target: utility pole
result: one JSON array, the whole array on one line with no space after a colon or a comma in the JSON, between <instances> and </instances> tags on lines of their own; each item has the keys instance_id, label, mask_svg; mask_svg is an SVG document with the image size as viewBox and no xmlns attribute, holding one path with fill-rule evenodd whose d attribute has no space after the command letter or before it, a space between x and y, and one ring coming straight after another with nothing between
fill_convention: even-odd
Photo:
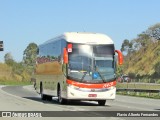
<instances>
[{"instance_id":1,"label":"utility pole","mask_svg":"<svg viewBox=\"0 0 160 120\"><path fill-rule=\"evenodd\" d=\"M3 51L4 50L3 45L3 41L0 41L0 51Z\"/></svg>"}]
</instances>

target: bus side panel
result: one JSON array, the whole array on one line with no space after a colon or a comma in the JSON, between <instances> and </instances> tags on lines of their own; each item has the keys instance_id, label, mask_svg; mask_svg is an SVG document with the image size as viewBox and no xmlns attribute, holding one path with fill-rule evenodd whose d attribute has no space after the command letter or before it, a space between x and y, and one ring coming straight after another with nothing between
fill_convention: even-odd
<instances>
[{"instance_id":1,"label":"bus side panel","mask_svg":"<svg viewBox=\"0 0 160 120\"><path fill-rule=\"evenodd\" d=\"M42 82L43 86L43 93L48 95L55 96L57 95L57 84L59 83L63 86L61 86L63 89L64 79L64 74L62 70L62 56L63 52L62 49L61 40L57 40L57 41L50 43L42 45L39 48L39 57L37 59L37 63L38 63L36 67L36 82L37 92L40 92L40 82Z\"/></svg>"}]
</instances>

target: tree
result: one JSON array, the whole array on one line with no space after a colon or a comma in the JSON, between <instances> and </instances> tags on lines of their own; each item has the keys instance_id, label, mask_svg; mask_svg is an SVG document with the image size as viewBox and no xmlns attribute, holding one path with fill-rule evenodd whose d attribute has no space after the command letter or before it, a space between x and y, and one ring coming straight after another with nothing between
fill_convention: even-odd
<instances>
[{"instance_id":1,"label":"tree","mask_svg":"<svg viewBox=\"0 0 160 120\"><path fill-rule=\"evenodd\" d=\"M124 66L117 65L117 67L116 71L117 77L123 75L123 72Z\"/></svg>"},{"instance_id":2,"label":"tree","mask_svg":"<svg viewBox=\"0 0 160 120\"><path fill-rule=\"evenodd\" d=\"M17 63L19 62L14 62L14 65L12 67L12 71L16 74L20 75L25 71L25 67L23 66L22 62Z\"/></svg>"},{"instance_id":3,"label":"tree","mask_svg":"<svg viewBox=\"0 0 160 120\"><path fill-rule=\"evenodd\" d=\"M23 59L24 65L28 67L29 68L33 69L36 62L36 60L38 48L37 44L33 43L30 43L24 51L23 55Z\"/></svg>"},{"instance_id":4,"label":"tree","mask_svg":"<svg viewBox=\"0 0 160 120\"><path fill-rule=\"evenodd\" d=\"M148 28L148 30L146 31L146 35L147 34L151 37L155 38L156 40L160 40L160 23L158 23Z\"/></svg>"},{"instance_id":5,"label":"tree","mask_svg":"<svg viewBox=\"0 0 160 120\"><path fill-rule=\"evenodd\" d=\"M4 57L4 60L7 65L12 66L13 66L13 65L15 61L14 61L12 56L11 53L6 53Z\"/></svg>"},{"instance_id":6,"label":"tree","mask_svg":"<svg viewBox=\"0 0 160 120\"><path fill-rule=\"evenodd\" d=\"M141 41L140 42L143 47L146 47L148 44L150 40L150 39L149 35L145 34L146 33L142 33L138 35L138 37Z\"/></svg>"},{"instance_id":7,"label":"tree","mask_svg":"<svg viewBox=\"0 0 160 120\"><path fill-rule=\"evenodd\" d=\"M138 39L134 39L131 41L133 45L132 44L132 48L135 52L136 51L140 50L141 46L141 43L138 42Z\"/></svg>"},{"instance_id":8,"label":"tree","mask_svg":"<svg viewBox=\"0 0 160 120\"><path fill-rule=\"evenodd\" d=\"M132 49L132 44L133 46L132 42L131 42L127 39L125 39L122 44L121 49L121 51L126 53L127 55Z\"/></svg>"}]
</instances>

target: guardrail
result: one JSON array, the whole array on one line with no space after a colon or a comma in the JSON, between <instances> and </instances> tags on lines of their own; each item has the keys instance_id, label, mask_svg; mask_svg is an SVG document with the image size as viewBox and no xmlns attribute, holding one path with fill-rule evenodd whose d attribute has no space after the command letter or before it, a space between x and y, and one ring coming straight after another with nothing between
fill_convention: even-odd
<instances>
[{"instance_id":1,"label":"guardrail","mask_svg":"<svg viewBox=\"0 0 160 120\"><path fill-rule=\"evenodd\" d=\"M117 92L120 91L124 91L137 92L145 92L156 93L160 93L160 90L154 90L140 89L134 89L130 88L132 89L127 88L129 89L119 88L118 87Z\"/></svg>"},{"instance_id":2,"label":"guardrail","mask_svg":"<svg viewBox=\"0 0 160 120\"><path fill-rule=\"evenodd\" d=\"M150 97L153 98L160 98L160 89L150 90L152 89L142 89L128 88L117 88L117 92L121 92L121 94L124 94L136 96Z\"/></svg>"},{"instance_id":3,"label":"guardrail","mask_svg":"<svg viewBox=\"0 0 160 120\"><path fill-rule=\"evenodd\" d=\"M117 89L122 90L120 91L124 91L124 89L126 89L125 92L126 90L130 91L134 91L134 90L138 92L138 91L141 92L141 91L146 92L144 91L148 92L148 90L156 90L154 91L160 90L160 84L150 83L117 83L116 87L117 85Z\"/></svg>"}]
</instances>

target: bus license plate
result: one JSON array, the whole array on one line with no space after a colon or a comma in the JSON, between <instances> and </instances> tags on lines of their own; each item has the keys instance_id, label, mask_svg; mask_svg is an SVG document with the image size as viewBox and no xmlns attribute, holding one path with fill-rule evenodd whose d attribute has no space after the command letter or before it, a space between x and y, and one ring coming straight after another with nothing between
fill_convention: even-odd
<instances>
[{"instance_id":1,"label":"bus license plate","mask_svg":"<svg viewBox=\"0 0 160 120\"><path fill-rule=\"evenodd\" d=\"M97 97L97 94L89 94L88 97Z\"/></svg>"}]
</instances>

